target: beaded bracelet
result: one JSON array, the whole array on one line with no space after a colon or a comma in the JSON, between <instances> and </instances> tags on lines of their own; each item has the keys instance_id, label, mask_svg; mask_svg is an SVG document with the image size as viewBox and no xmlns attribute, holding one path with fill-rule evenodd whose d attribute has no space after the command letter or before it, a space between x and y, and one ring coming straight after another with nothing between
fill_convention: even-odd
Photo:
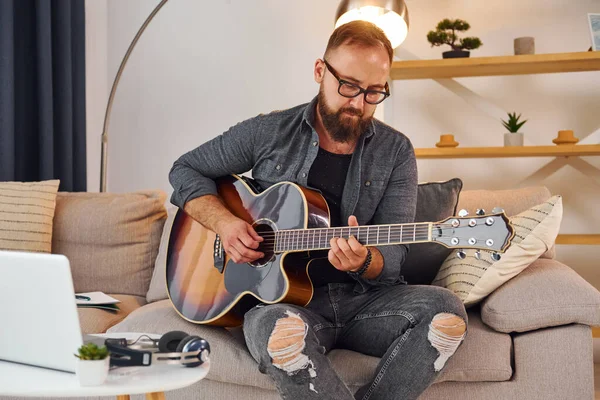
<instances>
[{"instance_id":1,"label":"beaded bracelet","mask_svg":"<svg viewBox=\"0 0 600 400\"><path fill-rule=\"evenodd\" d=\"M363 275L366 272L370 265L372 257L370 249L367 246L367 255L366 259L364 263L359 270L355 271L348 271L348 275L349 274L354 277L358 277Z\"/></svg>"}]
</instances>

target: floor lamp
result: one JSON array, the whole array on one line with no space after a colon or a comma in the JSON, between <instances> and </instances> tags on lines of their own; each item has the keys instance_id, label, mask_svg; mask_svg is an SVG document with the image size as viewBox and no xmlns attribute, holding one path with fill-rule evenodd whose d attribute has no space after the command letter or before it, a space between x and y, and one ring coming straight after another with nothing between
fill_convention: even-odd
<instances>
[{"instance_id":1,"label":"floor lamp","mask_svg":"<svg viewBox=\"0 0 600 400\"><path fill-rule=\"evenodd\" d=\"M115 77L109 97L105 113L102 136L101 137L101 155L100 178L100 192L106 192L107 168L108 131L108 126L116 89L120 80L122 73L134 47L150 22L162 7L166 4L168 0L161 0L148 17L138 31L121 62L120 66Z\"/></svg>"}]
</instances>

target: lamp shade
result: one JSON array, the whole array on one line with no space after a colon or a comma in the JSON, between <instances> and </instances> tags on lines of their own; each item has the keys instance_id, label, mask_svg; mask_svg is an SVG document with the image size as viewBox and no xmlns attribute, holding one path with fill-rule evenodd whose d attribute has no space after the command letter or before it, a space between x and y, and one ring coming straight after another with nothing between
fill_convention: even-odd
<instances>
[{"instance_id":1,"label":"lamp shade","mask_svg":"<svg viewBox=\"0 0 600 400\"><path fill-rule=\"evenodd\" d=\"M409 23L408 10L404 0L342 0L337 10L335 28L352 21L357 20L365 20L373 23L383 30L390 41L393 49L397 47L407 38Z\"/></svg>"}]
</instances>

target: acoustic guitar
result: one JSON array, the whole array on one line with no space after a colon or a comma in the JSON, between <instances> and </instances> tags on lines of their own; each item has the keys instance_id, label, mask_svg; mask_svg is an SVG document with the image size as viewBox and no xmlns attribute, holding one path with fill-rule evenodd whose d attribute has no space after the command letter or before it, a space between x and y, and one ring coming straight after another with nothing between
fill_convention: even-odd
<instances>
[{"instance_id":1,"label":"acoustic guitar","mask_svg":"<svg viewBox=\"0 0 600 400\"><path fill-rule=\"evenodd\" d=\"M252 181L232 174L216 180L218 192L231 212L251 224L262 238L259 250L265 254L263 258L250 263L236 263L225 253L219 236L201 225L180 208L177 212L170 233L167 256L166 281L169 298L176 311L185 319L193 323L232 327L242 324L245 312L259 303L272 304L282 302L304 306L309 303L313 295L313 287L308 271L311 263L317 258L326 258L331 238L355 236L364 246L377 246L431 242L455 249L471 249L489 250L478 255L498 258L510 244L514 231L503 211L494 214L450 217L440 222L375 225L330 228L328 204L319 192L288 182L278 183L259 193L251 185ZM464 258L464 250L459 250L456 255Z\"/></svg>"}]
</instances>

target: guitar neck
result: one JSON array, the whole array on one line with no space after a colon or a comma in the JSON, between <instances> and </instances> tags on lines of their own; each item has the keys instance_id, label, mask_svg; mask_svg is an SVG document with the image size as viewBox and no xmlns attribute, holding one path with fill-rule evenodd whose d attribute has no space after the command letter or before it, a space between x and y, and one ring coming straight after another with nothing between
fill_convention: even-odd
<instances>
[{"instance_id":1,"label":"guitar neck","mask_svg":"<svg viewBox=\"0 0 600 400\"><path fill-rule=\"evenodd\" d=\"M323 228L287 230L276 231L275 236L275 252L280 253L290 251L298 251L321 250L330 249L330 239L336 237L348 239L353 236L362 244L366 246L376 246L430 242L432 238L433 223L421 223L397 224L353 227Z\"/></svg>"}]
</instances>

